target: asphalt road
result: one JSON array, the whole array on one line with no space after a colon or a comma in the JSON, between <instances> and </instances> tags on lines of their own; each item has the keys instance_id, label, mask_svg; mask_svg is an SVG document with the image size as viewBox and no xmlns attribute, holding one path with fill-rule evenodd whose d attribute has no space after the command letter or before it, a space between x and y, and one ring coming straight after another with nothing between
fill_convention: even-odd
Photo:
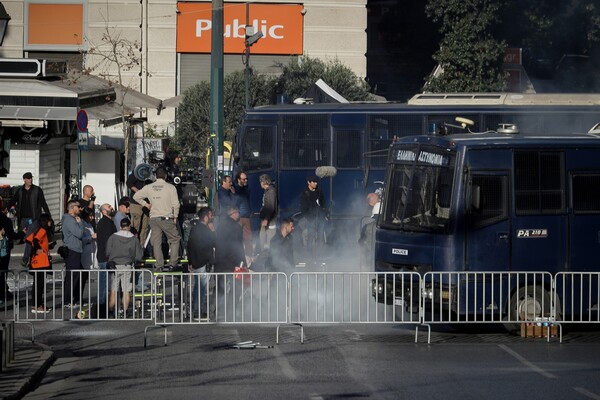
<instances>
[{"instance_id":1,"label":"asphalt road","mask_svg":"<svg viewBox=\"0 0 600 400\"><path fill-rule=\"evenodd\" d=\"M89 398L158 399L162 398L287 399L505 399L509 398L600 399L600 359L600 332L567 332L561 345L554 337L549 344L543 339L525 339L500 332L462 334L440 328L433 332L431 344L427 344L425 333L421 334L419 343L414 343L414 330L410 327L394 325L351 325L305 326L305 344L300 344L300 328L282 326L279 345L275 343L276 326L223 325L177 326L168 328L168 346L163 345L163 329L149 330L148 347L144 348L144 329L147 324L140 322L43 322L35 325L36 341L49 345L55 352L57 359L37 389L29 394L25 399L76 399ZM273 348L231 349L229 345L249 340ZM25 336L28 327L19 326Z\"/></svg>"}]
</instances>

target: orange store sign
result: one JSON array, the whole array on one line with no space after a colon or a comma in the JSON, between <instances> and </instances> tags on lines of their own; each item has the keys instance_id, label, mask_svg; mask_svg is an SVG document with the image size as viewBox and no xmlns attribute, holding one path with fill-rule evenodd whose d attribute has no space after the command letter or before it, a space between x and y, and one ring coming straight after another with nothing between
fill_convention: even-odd
<instances>
[{"instance_id":1,"label":"orange store sign","mask_svg":"<svg viewBox=\"0 0 600 400\"><path fill-rule=\"evenodd\" d=\"M252 46L252 54L303 54L303 26L302 5L292 4L249 4L249 25L253 26L255 32L261 31L264 36ZM212 25L212 3L199 3L179 2L177 6L179 11L177 18L177 52L184 53L211 53ZM242 53L245 48L246 3L224 3L224 53Z\"/></svg>"}]
</instances>

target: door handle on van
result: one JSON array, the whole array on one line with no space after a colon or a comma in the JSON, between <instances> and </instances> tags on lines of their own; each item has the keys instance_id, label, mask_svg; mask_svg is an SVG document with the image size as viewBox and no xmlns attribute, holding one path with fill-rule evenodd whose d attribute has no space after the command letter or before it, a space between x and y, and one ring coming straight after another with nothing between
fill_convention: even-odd
<instances>
[{"instance_id":1,"label":"door handle on van","mask_svg":"<svg viewBox=\"0 0 600 400\"><path fill-rule=\"evenodd\" d=\"M498 233L498 240L501 241L508 241L508 233L504 232L500 232L502 233Z\"/></svg>"}]
</instances>

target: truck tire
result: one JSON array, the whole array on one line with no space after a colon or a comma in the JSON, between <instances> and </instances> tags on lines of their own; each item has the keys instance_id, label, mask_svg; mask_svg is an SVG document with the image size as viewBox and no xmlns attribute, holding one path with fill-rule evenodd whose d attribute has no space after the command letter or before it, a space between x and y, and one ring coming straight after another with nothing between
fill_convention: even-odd
<instances>
[{"instance_id":1,"label":"truck tire","mask_svg":"<svg viewBox=\"0 0 600 400\"><path fill-rule=\"evenodd\" d=\"M507 313L508 321L514 321L521 320L529 322L534 322L536 317L541 317L550 316L552 305L550 292L546 289L539 285L530 284L522 287L512 293ZM504 323L506 330L511 333L516 334L520 332L520 323Z\"/></svg>"}]
</instances>

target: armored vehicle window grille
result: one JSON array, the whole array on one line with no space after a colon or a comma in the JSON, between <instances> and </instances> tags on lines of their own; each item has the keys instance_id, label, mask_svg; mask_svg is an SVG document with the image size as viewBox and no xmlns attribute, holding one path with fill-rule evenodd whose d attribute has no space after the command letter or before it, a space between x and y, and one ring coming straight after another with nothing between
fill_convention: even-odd
<instances>
[{"instance_id":1,"label":"armored vehicle window grille","mask_svg":"<svg viewBox=\"0 0 600 400\"><path fill-rule=\"evenodd\" d=\"M508 214L508 203L507 176L473 176L473 186L479 187L480 191L480 205L479 209L475 210L471 213L471 222L474 229L481 228L490 225L507 218Z\"/></svg>"},{"instance_id":2,"label":"armored vehicle window grille","mask_svg":"<svg viewBox=\"0 0 600 400\"><path fill-rule=\"evenodd\" d=\"M258 170L269 169L273 167L274 150L273 141L273 129L270 127L247 127L245 131L245 139L243 143L242 154L242 168L247 172Z\"/></svg>"},{"instance_id":3,"label":"armored vehicle window grille","mask_svg":"<svg viewBox=\"0 0 600 400\"><path fill-rule=\"evenodd\" d=\"M565 212L564 175L564 155L560 152L528 151L517 151L514 155L515 207L517 215L551 214L558 214Z\"/></svg>"},{"instance_id":4,"label":"armored vehicle window grille","mask_svg":"<svg viewBox=\"0 0 600 400\"><path fill-rule=\"evenodd\" d=\"M587 174L583 175L574 175L572 179L573 201L573 211L576 213L580 213L595 214L600 213L600 174Z\"/></svg>"},{"instance_id":5,"label":"armored vehicle window grille","mask_svg":"<svg viewBox=\"0 0 600 400\"><path fill-rule=\"evenodd\" d=\"M369 125L368 154L367 161L370 167L381 168L385 167L387 159L387 152L395 137L399 137L417 135L423 134L423 117L420 115L409 114L395 115L389 115L381 114L379 115L369 115Z\"/></svg>"},{"instance_id":6,"label":"armored vehicle window grille","mask_svg":"<svg viewBox=\"0 0 600 400\"><path fill-rule=\"evenodd\" d=\"M330 133L327 115L287 115L282 117L281 152L281 168L311 168L322 166L330 165Z\"/></svg>"},{"instance_id":7,"label":"armored vehicle window grille","mask_svg":"<svg viewBox=\"0 0 600 400\"><path fill-rule=\"evenodd\" d=\"M360 168L361 164L363 150L362 149L361 141L363 134L363 132L359 130L336 130L335 133L336 138L335 142L336 146L336 162L335 166L338 168L351 168L355 169Z\"/></svg>"}]
</instances>

